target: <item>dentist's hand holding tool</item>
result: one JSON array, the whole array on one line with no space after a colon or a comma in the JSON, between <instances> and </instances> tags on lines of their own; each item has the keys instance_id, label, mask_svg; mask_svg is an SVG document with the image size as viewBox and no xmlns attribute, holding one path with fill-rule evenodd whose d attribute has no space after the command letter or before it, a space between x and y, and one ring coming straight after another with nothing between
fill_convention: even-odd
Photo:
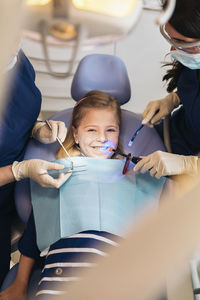
<instances>
[{"instance_id":1,"label":"dentist's hand holding tool","mask_svg":"<svg viewBox=\"0 0 200 300\"><path fill-rule=\"evenodd\" d=\"M66 173L60 172L58 178L54 178L48 174L48 170L56 170L56 171L64 169L64 165L58 164L59 163L50 162L38 159L32 159L30 160L26 160L19 162L15 161L12 166L12 171L15 178L18 181L25 178L30 178L37 182L39 184L44 187L53 187L58 188L71 176L72 172L73 171L69 171Z\"/></svg>"},{"instance_id":2,"label":"dentist's hand holding tool","mask_svg":"<svg viewBox=\"0 0 200 300\"><path fill-rule=\"evenodd\" d=\"M134 170L135 171L140 171L141 173L145 173L149 171L151 175L157 178L161 178L163 176L174 175L185 174L189 175L194 176L198 174L198 157L196 156L187 156L169 153L161 151L157 151L145 157L144 157L135 165Z\"/></svg>"},{"instance_id":3,"label":"dentist's hand holding tool","mask_svg":"<svg viewBox=\"0 0 200 300\"><path fill-rule=\"evenodd\" d=\"M177 93L172 92L164 98L159 100L151 101L149 103L144 111L142 115L143 121L142 119L142 124L152 127L155 125L159 124L164 117L168 115L176 108L180 105L180 100L177 94Z\"/></svg>"},{"instance_id":4,"label":"dentist's hand holding tool","mask_svg":"<svg viewBox=\"0 0 200 300\"><path fill-rule=\"evenodd\" d=\"M48 121L51 127L51 130L49 127L46 123L47 122L36 122L36 123L32 131L32 136L36 139L42 143L47 144L55 142L58 137L62 143L65 139L67 133L67 129L64 122L60 121L56 121L50 120Z\"/></svg>"},{"instance_id":5,"label":"dentist's hand holding tool","mask_svg":"<svg viewBox=\"0 0 200 300\"><path fill-rule=\"evenodd\" d=\"M72 173L71 171L66 172L60 172L57 178L53 178L52 176L48 174L48 170L52 170L57 171L64 169L64 165L52 162L42 160L38 159L33 159L29 160L25 160L21 162L15 161L12 165L12 171L16 181L26 178L31 178L42 186L45 187L53 187L58 188L70 177ZM58 140L62 144L65 138L67 133L67 129L65 126L64 122L58 121L53 121L51 120L47 122L37 122L34 127L32 133L33 137L45 144L52 143Z\"/></svg>"}]
</instances>

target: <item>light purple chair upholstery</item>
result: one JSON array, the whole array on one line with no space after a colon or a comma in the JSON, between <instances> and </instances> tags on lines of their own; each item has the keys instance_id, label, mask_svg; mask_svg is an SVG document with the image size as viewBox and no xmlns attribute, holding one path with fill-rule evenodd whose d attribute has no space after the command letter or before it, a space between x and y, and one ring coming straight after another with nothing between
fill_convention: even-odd
<instances>
[{"instance_id":1,"label":"light purple chair upholstery","mask_svg":"<svg viewBox=\"0 0 200 300\"><path fill-rule=\"evenodd\" d=\"M73 100L77 101L81 98L88 92L92 89L100 90L108 93L115 97L121 105L129 101L131 95L131 91L130 84L125 64L124 65L123 61L116 56L104 54L93 54L84 57L80 62L76 72L74 76L71 88L71 93Z\"/></svg>"},{"instance_id":2,"label":"light purple chair upholstery","mask_svg":"<svg viewBox=\"0 0 200 300\"><path fill-rule=\"evenodd\" d=\"M126 103L129 99L131 94L128 76L125 66L121 59L115 56L109 55L96 54L94 55L89 55L82 59L74 76L71 92L73 98L77 101L87 93L92 90L102 90L116 97L116 98L121 104ZM134 113L126 110L122 110L122 125L120 137L125 153L131 152L134 156L146 155L158 150L166 150L160 138L154 128L143 127L133 143L132 147L127 147L128 143L134 132L141 124L141 117ZM31 210L31 202L29 180L27 179L21 181L16 184L15 197L17 210L22 221L26 224ZM56 152L60 145L56 142L50 145L44 145L33 139L28 144L25 155L25 159L38 158L51 161L56 159ZM48 119L64 121L67 127L68 127L71 117L72 109L67 109L56 113ZM16 266L13 272L8 275L3 285L2 289L5 289L15 278L17 268Z\"/></svg>"}]
</instances>

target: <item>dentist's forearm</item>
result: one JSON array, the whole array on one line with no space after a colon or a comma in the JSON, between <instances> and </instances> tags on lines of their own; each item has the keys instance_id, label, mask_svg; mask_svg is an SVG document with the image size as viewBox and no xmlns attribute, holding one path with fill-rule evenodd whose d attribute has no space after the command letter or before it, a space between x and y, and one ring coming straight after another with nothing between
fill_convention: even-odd
<instances>
[{"instance_id":1,"label":"dentist's forearm","mask_svg":"<svg viewBox=\"0 0 200 300\"><path fill-rule=\"evenodd\" d=\"M29 280L31 272L35 262L35 259L22 255L21 255L19 263L17 275L16 280L17 283L21 285L19 286L23 289L26 289L28 285Z\"/></svg>"},{"instance_id":2,"label":"dentist's forearm","mask_svg":"<svg viewBox=\"0 0 200 300\"><path fill-rule=\"evenodd\" d=\"M8 165L8 166L1 167L0 170L0 186L2 186L11 182L15 181L15 180L12 170L12 165Z\"/></svg>"}]
</instances>

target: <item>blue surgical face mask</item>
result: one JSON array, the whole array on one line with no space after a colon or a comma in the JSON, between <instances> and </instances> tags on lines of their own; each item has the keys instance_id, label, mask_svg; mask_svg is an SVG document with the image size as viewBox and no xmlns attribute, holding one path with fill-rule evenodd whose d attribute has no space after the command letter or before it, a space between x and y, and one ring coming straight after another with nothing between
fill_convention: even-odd
<instances>
[{"instance_id":1,"label":"blue surgical face mask","mask_svg":"<svg viewBox=\"0 0 200 300\"><path fill-rule=\"evenodd\" d=\"M173 58L178 61L183 65L191 69L200 69L200 53L190 54L192 53L187 53L183 51L179 50L174 50L170 51L170 53Z\"/></svg>"}]
</instances>

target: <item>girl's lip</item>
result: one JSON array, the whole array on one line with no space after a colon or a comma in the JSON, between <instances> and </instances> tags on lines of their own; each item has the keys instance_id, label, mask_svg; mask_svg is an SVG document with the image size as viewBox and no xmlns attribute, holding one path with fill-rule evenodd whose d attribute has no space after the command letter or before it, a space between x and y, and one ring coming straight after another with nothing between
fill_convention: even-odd
<instances>
[{"instance_id":1,"label":"girl's lip","mask_svg":"<svg viewBox=\"0 0 200 300\"><path fill-rule=\"evenodd\" d=\"M92 146L93 149L99 151L106 151L106 147L104 146Z\"/></svg>"}]
</instances>

